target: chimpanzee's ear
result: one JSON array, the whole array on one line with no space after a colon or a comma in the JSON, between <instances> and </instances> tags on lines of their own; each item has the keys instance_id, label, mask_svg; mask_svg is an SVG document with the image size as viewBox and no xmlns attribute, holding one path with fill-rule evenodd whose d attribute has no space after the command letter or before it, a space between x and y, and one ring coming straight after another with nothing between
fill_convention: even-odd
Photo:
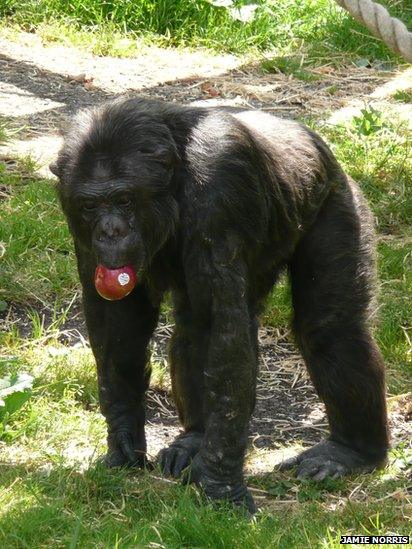
<instances>
[{"instance_id":1,"label":"chimpanzee's ear","mask_svg":"<svg viewBox=\"0 0 412 549\"><path fill-rule=\"evenodd\" d=\"M171 146L167 146L159 145L151 151L150 156L157 161L168 166L171 166L179 161L179 156L176 148L174 144Z\"/></svg>"},{"instance_id":2,"label":"chimpanzee's ear","mask_svg":"<svg viewBox=\"0 0 412 549\"><path fill-rule=\"evenodd\" d=\"M57 160L49 164L49 168L52 173L58 177L60 177L61 173L61 171Z\"/></svg>"}]
</instances>

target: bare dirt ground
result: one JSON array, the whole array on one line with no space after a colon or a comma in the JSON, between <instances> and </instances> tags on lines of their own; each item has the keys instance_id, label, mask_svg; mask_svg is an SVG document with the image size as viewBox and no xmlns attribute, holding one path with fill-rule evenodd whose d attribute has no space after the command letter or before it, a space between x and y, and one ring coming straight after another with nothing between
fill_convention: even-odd
<instances>
[{"instance_id":1,"label":"bare dirt ground","mask_svg":"<svg viewBox=\"0 0 412 549\"><path fill-rule=\"evenodd\" d=\"M39 173L52 177L46 166L58 150L61 141L59 130L64 127L69 116L79 108L91 106L124 93L129 93L187 103L217 105L224 104L257 108L292 117L317 116L328 113L331 121L362 107L365 100L384 102L393 89L402 89L411 75L410 71L393 73L349 67L339 70L328 65L316 70L317 80L307 82L282 74L265 74L256 63L249 63L230 55L215 56L209 53L149 48L138 57L131 59L99 58L77 50L60 46L44 47L37 36L23 33L17 41L11 41L0 34L0 116L7 117L19 131L15 140L0 149L0 160L11 164L16 156L30 154L39 162ZM308 445L320 440L327 431L326 418L305 371L302 360L293 345L273 331L263 328L260 333L261 361L256 407L249 436L253 447L272 451L296 443ZM149 451L153 455L180 430L176 414L169 393L151 390L148 399L149 410L148 427ZM395 442L412 436L410 417L412 403L394 407L391 414L392 431ZM165 357L166 342L173 327L163 324L154 338L156 353ZM8 321L16 322L27 336L27 313L22 309L13 308L8 314ZM74 333L86 335L80 310L75 308L69 327ZM270 465L255 464L261 469L273 464L269 458ZM400 114L406 106L398 105Z\"/></svg>"}]
</instances>

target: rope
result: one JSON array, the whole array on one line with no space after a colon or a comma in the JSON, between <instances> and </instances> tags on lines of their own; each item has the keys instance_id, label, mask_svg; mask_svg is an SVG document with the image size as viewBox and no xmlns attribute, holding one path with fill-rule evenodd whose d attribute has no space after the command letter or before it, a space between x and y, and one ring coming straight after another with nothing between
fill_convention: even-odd
<instances>
[{"instance_id":1,"label":"rope","mask_svg":"<svg viewBox=\"0 0 412 549\"><path fill-rule=\"evenodd\" d=\"M363 24L376 36L383 40L393 51L402 56L407 60L412 63L412 32L409 32L406 26L398 19L390 16L389 12L381 5L371 0L335 0L339 5L344 8L358 21Z\"/></svg>"}]
</instances>

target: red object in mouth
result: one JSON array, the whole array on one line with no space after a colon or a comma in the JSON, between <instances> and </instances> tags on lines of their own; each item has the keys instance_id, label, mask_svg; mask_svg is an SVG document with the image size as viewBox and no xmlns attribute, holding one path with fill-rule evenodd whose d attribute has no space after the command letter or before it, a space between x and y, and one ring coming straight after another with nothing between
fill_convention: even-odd
<instances>
[{"instance_id":1,"label":"red object in mouth","mask_svg":"<svg viewBox=\"0 0 412 549\"><path fill-rule=\"evenodd\" d=\"M135 287L137 280L136 274L134 268L131 266L126 266L116 269L109 269L101 265L96 266L94 281L96 289L100 296L107 300L119 300L127 296Z\"/></svg>"}]
</instances>

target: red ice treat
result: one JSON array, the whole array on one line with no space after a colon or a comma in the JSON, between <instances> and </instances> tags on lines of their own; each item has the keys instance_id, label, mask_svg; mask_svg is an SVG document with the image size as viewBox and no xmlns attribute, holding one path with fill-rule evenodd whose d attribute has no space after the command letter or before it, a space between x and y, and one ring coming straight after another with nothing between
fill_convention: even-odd
<instances>
[{"instance_id":1,"label":"red ice treat","mask_svg":"<svg viewBox=\"0 0 412 549\"><path fill-rule=\"evenodd\" d=\"M94 280L96 289L100 296L107 300L120 300L129 294L135 286L137 281L136 273L132 266L126 266L116 269L109 269L101 265L97 265L95 272L95 276Z\"/></svg>"}]
</instances>

